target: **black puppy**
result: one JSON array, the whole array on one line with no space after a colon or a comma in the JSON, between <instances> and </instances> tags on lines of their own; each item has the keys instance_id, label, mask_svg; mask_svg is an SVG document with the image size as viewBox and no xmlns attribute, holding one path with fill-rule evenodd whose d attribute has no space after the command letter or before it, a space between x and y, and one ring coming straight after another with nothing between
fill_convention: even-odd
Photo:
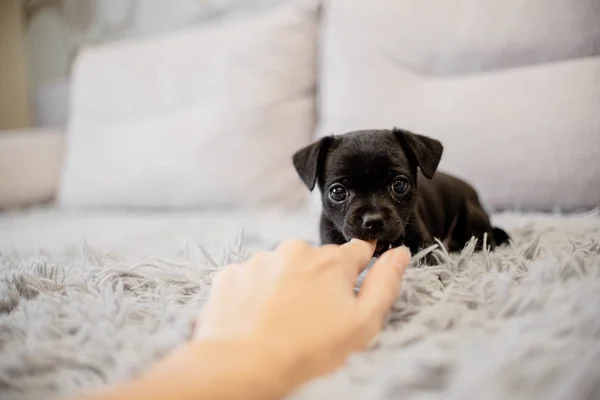
<instances>
[{"instance_id":1,"label":"black puppy","mask_svg":"<svg viewBox=\"0 0 600 400\"><path fill-rule=\"evenodd\" d=\"M434 238L441 240L449 251L460 251L472 237L478 238L478 249L482 249L484 233L488 235L485 243L492 249L509 241L509 237L503 229L492 227L488 216L481 206L477 193L469 184L452 176L436 171L443 153L443 144L438 140L399 129L387 130L369 130L349 132L343 135L325 137L296 152L293 157L293 163L298 174L307 187L312 191L317 183L321 193L323 208L320 224L321 243L343 244L352 238L378 241L375 256L379 255L389 248L404 244L414 253L436 242Z\"/></svg>"}]
</instances>

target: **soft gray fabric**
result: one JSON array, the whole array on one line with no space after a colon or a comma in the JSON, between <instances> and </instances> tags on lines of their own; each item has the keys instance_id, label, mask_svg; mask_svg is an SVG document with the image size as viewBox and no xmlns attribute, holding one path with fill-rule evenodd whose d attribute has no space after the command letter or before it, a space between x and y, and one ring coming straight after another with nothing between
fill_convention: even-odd
<instances>
[{"instance_id":1,"label":"soft gray fabric","mask_svg":"<svg viewBox=\"0 0 600 400\"><path fill-rule=\"evenodd\" d=\"M365 62L381 59L397 68L405 69L419 75L428 75L440 78L474 75L540 64L565 62L569 60L600 55L600 2L596 0L498 0L492 1L464 0L372 0L368 2L335 0L325 1L325 30L344 30L341 41L336 42L334 46L365 47ZM331 41L332 37L328 34L325 41ZM326 51L333 45L329 42Z\"/></svg>"},{"instance_id":2,"label":"soft gray fabric","mask_svg":"<svg viewBox=\"0 0 600 400\"><path fill-rule=\"evenodd\" d=\"M297 213L223 214L182 213L158 214L111 212L63 213L51 210L0 215L0 399L47 399L121 380L136 374L187 336L191 321L209 292L211 275L224 263L246 257L255 250L273 247L278 241L293 236L315 241L317 214L301 211ZM400 296L385 328L368 352L354 356L346 367L293 393L291 399L592 399L600 397L600 317L600 213L570 216L501 214L494 216L494 222L508 229L514 238L515 244L491 254L473 254L470 246L460 255L449 256L439 250L440 266L417 267L407 270Z\"/></svg>"}]
</instances>

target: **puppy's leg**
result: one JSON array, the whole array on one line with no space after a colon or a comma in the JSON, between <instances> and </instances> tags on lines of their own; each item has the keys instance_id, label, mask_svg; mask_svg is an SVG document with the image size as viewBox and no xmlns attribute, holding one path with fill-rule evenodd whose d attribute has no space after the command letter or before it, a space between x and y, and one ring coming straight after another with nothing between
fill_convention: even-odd
<instances>
[{"instance_id":1,"label":"puppy's leg","mask_svg":"<svg viewBox=\"0 0 600 400\"><path fill-rule=\"evenodd\" d=\"M493 233L493 229L490 222L489 218L486 212L479 208L475 208L471 210L471 222L472 226L473 234L477 239L476 250L482 250L484 245L484 235L485 237L485 244L490 250L494 250L496 246Z\"/></svg>"},{"instance_id":2,"label":"puppy's leg","mask_svg":"<svg viewBox=\"0 0 600 400\"><path fill-rule=\"evenodd\" d=\"M488 216L481 206L479 202L478 198L465 198L456 211L446 237L444 241L449 251L454 252L460 252L473 237L477 238L476 251L483 249L483 244L484 236L487 235L486 240L486 247L495 248L495 244L492 227Z\"/></svg>"},{"instance_id":3,"label":"puppy's leg","mask_svg":"<svg viewBox=\"0 0 600 400\"><path fill-rule=\"evenodd\" d=\"M339 245L343 244L347 242L343 235L337 229L333 223L322 214L320 222L320 236L322 245L327 244L334 244Z\"/></svg>"},{"instance_id":4,"label":"puppy's leg","mask_svg":"<svg viewBox=\"0 0 600 400\"><path fill-rule=\"evenodd\" d=\"M484 245L484 235L485 237L485 244L490 250L494 250L496 246L496 243L494 239L493 229L488 215L483 209L478 201L471 201L467 200L465 203L465 222L463 235L468 242L473 236L477 239L476 251L482 250Z\"/></svg>"},{"instance_id":5,"label":"puppy's leg","mask_svg":"<svg viewBox=\"0 0 600 400\"><path fill-rule=\"evenodd\" d=\"M413 229L407 229L404 245L408 247L413 255L430 246L437 243L427 228L425 223L421 217L417 216L414 219L414 225L410 227ZM438 264L438 259L430 252L423 260L424 264L429 266Z\"/></svg>"},{"instance_id":6,"label":"puppy's leg","mask_svg":"<svg viewBox=\"0 0 600 400\"><path fill-rule=\"evenodd\" d=\"M502 229L497 227L493 227L493 236L496 246L501 246L509 243L511 239L509 235Z\"/></svg>"}]
</instances>

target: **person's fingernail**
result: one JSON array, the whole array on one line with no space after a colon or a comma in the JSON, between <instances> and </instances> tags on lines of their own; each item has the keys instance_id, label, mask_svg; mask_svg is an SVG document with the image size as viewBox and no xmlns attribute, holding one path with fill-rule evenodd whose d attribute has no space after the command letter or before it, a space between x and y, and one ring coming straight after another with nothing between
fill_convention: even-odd
<instances>
[{"instance_id":1,"label":"person's fingernail","mask_svg":"<svg viewBox=\"0 0 600 400\"><path fill-rule=\"evenodd\" d=\"M406 267L409 262L411 257L411 252L406 246L402 246L397 248L393 249L393 253L391 261L396 268L402 270Z\"/></svg>"}]
</instances>

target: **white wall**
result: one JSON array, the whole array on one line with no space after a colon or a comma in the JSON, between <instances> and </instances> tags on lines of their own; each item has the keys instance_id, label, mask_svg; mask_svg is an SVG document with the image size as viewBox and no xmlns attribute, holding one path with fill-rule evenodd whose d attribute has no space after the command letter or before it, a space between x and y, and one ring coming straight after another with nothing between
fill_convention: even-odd
<instances>
[{"instance_id":1,"label":"white wall","mask_svg":"<svg viewBox=\"0 0 600 400\"><path fill-rule=\"evenodd\" d=\"M31 96L35 122L39 125L63 125L67 117L68 91L70 67L78 48L90 44L155 34L178 29L194 23L217 5L226 1L193 0L87 0L93 15L92 24L86 29L77 29L88 19L84 17L80 24L69 20L62 9L51 4L42 8L29 19L27 28L28 44L29 73L32 91ZM126 20L123 29L112 33L107 28L121 25Z\"/></svg>"}]
</instances>

